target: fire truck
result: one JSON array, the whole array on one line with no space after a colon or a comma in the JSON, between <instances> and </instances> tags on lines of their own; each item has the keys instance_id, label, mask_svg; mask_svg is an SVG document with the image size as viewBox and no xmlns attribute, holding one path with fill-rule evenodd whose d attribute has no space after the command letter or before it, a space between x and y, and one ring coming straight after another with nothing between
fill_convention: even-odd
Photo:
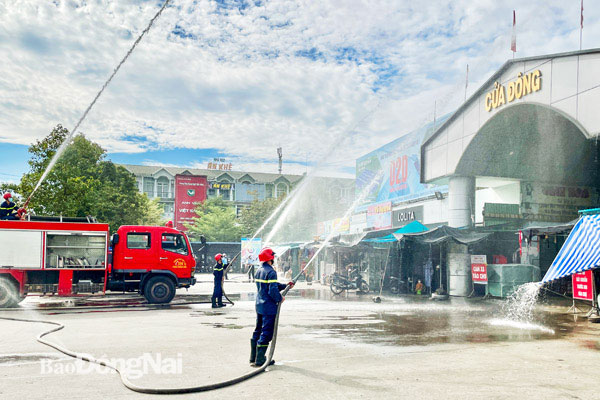
<instances>
[{"instance_id":1,"label":"fire truck","mask_svg":"<svg viewBox=\"0 0 600 400\"><path fill-rule=\"evenodd\" d=\"M71 218L55 217L37 218L31 217L25 221L0 221L0 307L14 307L28 295L46 295L73 296L111 291L126 292L139 292L151 303L169 303L174 297L176 288L188 288L196 283L194 276L195 262L189 240L184 233L171 227L143 226L121 226L114 235L110 236L108 224L97 223L93 218Z\"/></svg>"}]
</instances>

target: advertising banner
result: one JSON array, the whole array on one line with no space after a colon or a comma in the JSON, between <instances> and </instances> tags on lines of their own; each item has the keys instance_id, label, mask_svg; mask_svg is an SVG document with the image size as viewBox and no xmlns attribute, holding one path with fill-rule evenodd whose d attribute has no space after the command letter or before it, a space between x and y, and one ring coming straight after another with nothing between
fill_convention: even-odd
<instances>
[{"instance_id":1,"label":"advertising banner","mask_svg":"<svg viewBox=\"0 0 600 400\"><path fill-rule=\"evenodd\" d=\"M362 207L358 207L358 211L364 210L367 204L378 202L389 201L395 203L432 195L437 191L446 192L448 187L420 183L420 176L420 147L426 133L433 129L433 124L429 124L424 127L401 137L386 145L358 159L356 163L356 193L358 197L367 188L382 169L383 171L383 178L379 184L375 184L362 203ZM445 118L437 121L441 124Z\"/></svg>"},{"instance_id":2,"label":"advertising banner","mask_svg":"<svg viewBox=\"0 0 600 400\"><path fill-rule=\"evenodd\" d=\"M375 230L387 229L392 228L392 204L389 200L388 202L386 202L375 204L368 206L367 211L367 228Z\"/></svg>"},{"instance_id":3,"label":"advertising banner","mask_svg":"<svg viewBox=\"0 0 600 400\"><path fill-rule=\"evenodd\" d=\"M174 213L175 221L174 225L176 229L182 230L186 230L184 224L191 223L196 215L194 211L197 205L205 201L207 197L207 177L194 175L176 175L175 180L175 208Z\"/></svg>"},{"instance_id":4,"label":"advertising banner","mask_svg":"<svg viewBox=\"0 0 600 400\"><path fill-rule=\"evenodd\" d=\"M594 187L574 186L556 185L533 182L521 182L521 211L524 219L528 220L558 222L568 222L574 219L578 218L578 210L595 207L598 203L598 192Z\"/></svg>"},{"instance_id":5,"label":"advertising banner","mask_svg":"<svg viewBox=\"0 0 600 400\"><path fill-rule=\"evenodd\" d=\"M583 272L574 274L572 275L573 299L576 299L593 301L593 274L592 270L588 270Z\"/></svg>"},{"instance_id":6,"label":"advertising banner","mask_svg":"<svg viewBox=\"0 0 600 400\"><path fill-rule=\"evenodd\" d=\"M261 250L261 238L241 238L241 261L242 265L250 265L250 264L258 266L260 263L258 257Z\"/></svg>"},{"instance_id":7,"label":"advertising banner","mask_svg":"<svg viewBox=\"0 0 600 400\"><path fill-rule=\"evenodd\" d=\"M317 235L323 239L333 232L340 234L343 233L348 233L350 228L350 218L337 218L335 219L317 223Z\"/></svg>"},{"instance_id":8,"label":"advertising banner","mask_svg":"<svg viewBox=\"0 0 600 400\"><path fill-rule=\"evenodd\" d=\"M486 255L471 255L471 267L472 277L473 283L484 284L488 284L487 269L487 259Z\"/></svg>"},{"instance_id":9,"label":"advertising banner","mask_svg":"<svg viewBox=\"0 0 600 400\"><path fill-rule=\"evenodd\" d=\"M255 200L261 201L266 199L266 192L265 185L261 184L251 184L243 183L241 184L236 184L235 189L235 200L242 202L251 202Z\"/></svg>"}]
</instances>

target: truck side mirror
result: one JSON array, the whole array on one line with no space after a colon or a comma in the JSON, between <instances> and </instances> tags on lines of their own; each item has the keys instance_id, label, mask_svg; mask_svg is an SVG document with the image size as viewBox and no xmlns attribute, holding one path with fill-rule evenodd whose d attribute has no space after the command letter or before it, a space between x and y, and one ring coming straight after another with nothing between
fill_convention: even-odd
<instances>
[{"instance_id":1,"label":"truck side mirror","mask_svg":"<svg viewBox=\"0 0 600 400\"><path fill-rule=\"evenodd\" d=\"M206 244L206 239L204 235L201 235L200 238L200 240L202 244Z\"/></svg>"},{"instance_id":2,"label":"truck side mirror","mask_svg":"<svg viewBox=\"0 0 600 400\"><path fill-rule=\"evenodd\" d=\"M111 241L113 246L114 246L119 243L119 234L115 233L116 234L113 234Z\"/></svg>"}]
</instances>

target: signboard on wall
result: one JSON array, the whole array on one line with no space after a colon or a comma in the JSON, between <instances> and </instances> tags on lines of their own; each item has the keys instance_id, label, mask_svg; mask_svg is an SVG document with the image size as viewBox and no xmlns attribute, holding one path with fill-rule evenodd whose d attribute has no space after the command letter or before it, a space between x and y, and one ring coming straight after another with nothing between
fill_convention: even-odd
<instances>
[{"instance_id":1,"label":"signboard on wall","mask_svg":"<svg viewBox=\"0 0 600 400\"><path fill-rule=\"evenodd\" d=\"M588 270L583 272L574 274L572 276L572 285L573 299L576 299L593 301L593 270Z\"/></svg>"},{"instance_id":2,"label":"signboard on wall","mask_svg":"<svg viewBox=\"0 0 600 400\"><path fill-rule=\"evenodd\" d=\"M536 182L521 182L521 212L524 219L528 220L558 222L568 222L574 219L578 218L578 210L589 208L596 207L598 203L598 191L592 187L545 184Z\"/></svg>"},{"instance_id":3,"label":"signboard on wall","mask_svg":"<svg viewBox=\"0 0 600 400\"><path fill-rule=\"evenodd\" d=\"M247 202L251 202L255 200L263 201L266 197L266 190L264 184L256 184L240 183L236 184L235 197L235 201Z\"/></svg>"},{"instance_id":4,"label":"signboard on wall","mask_svg":"<svg viewBox=\"0 0 600 400\"><path fill-rule=\"evenodd\" d=\"M175 208L174 213L175 221L174 228L181 230L186 230L185 223L191 223L196 215L194 211L197 205L205 201L207 196L207 177L194 175L176 175L175 180Z\"/></svg>"},{"instance_id":5,"label":"signboard on wall","mask_svg":"<svg viewBox=\"0 0 600 400\"><path fill-rule=\"evenodd\" d=\"M242 265L250 265L248 264L256 265L260 265L259 261L258 256L261 250L261 238L241 238L241 261Z\"/></svg>"},{"instance_id":6,"label":"signboard on wall","mask_svg":"<svg viewBox=\"0 0 600 400\"><path fill-rule=\"evenodd\" d=\"M417 206L393 211L392 218L392 227L402 227L414 221L423 221L423 206Z\"/></svg>"},{"instance_id":7,"label":"signboard on wall","mask_svg":"<svg viewBox=\"0 0 600 400\"><path fill-rule=\"evenodd\" d=\"M317 235L323 239L333 232L337 234L344 233L348 233L350 229L350 218L336 218L336 219L320 222L318 223L317 228Z\"/></svg>"},{"instance_id":8,"label":"signboard on wall","mask_svg":"<svg viewBox=\"0 0 600 400\"><path fill-rule=\"evenodd\" d=\"M388 201L368 206L367 211L367 228L375 230L387 229L392 228L392 205L391 201Z\"/></svg>"},{"instance_id":9,"label":"signboard on wall","mask_svg":"<svg viewBox=\"0 0 600 400\"><path fill-rule=\"evenodd\" d=\"M486 255L471 255L471 265L472 279L473 283L484 284L488 284L487 267L487 259Z\"/></svg>"},{"instance_id":10,"label":"signboard on wall","mask_svg":"<svg viewBox=\"0 0 600 400\"><path fill-rule=\"evenodd\" d=\"M398 202L425 197L433 194L437 191L447 191L447 186L439 186L420 183L420 176L421 163L420 156L420 147L426 133L433 129L433 124L428 124L422 128L405 135L382 147L358 159L356 163L356 195L360 196L378 175L382 171L383 178L380 183L374 184L357 211L365 210L367 204L386 201ZM445 121L445 117L438 121L437 126Z\"/></svg>"}]
</instances>

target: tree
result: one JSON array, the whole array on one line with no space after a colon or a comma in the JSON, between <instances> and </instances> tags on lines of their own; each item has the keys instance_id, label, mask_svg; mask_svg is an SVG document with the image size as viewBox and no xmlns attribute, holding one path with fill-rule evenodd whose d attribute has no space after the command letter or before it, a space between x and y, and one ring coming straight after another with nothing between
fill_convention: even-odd
<instances>
[{"instance_id":1,"label":"tree","mask_svg":"<svg viewBox=\"0 0 600 400\"><path fill-rule=\"evenodd\" d=\"M242 210L239 220L241 227L241 233L243 237L252 237L262 225L271 215L284 198L283 196L279 198L275 198L263 200L255 200L247 207ZM258 235L265 235L265 232L269 232L272 228L276 220L272 220Z\"/></svg>"},{"instance_id":2,"label":"tree","mask_svg":"<svg viewBox=\"0 0 600 400\"><path fill-rule=\"evenodd\" d=\"M230 242L239 241L241 237L241 229L236 219L236 215L233 206L228 202L219 197L216 197L205 201L196 207L195 212L197 216L193 218L193 222L187 225L189 235L196 236L204 235L207 241L217 241Z\"/></svg>"},{"instance_id":3,"label":"tree","mask_svg":"<svg viewBox=\"0 0 600 400\"><path fill-rule=\"evenodd\" d=\"M95 216L99 221L109 223L113 232L121 225L132 225L146 223L158 224L162 222L157 213L158 206L138 191L135 177L123 167L118 166L107 160L105 150L81 134L74 137L72 141L32 198L29 205L29 210L39 215L59 215L83 217L89 215ZM17 191L25 197L31 193L61 144L68 135L68 131L59 124L46 138L31 145L28 150L31 155L29 172L23 176Z\"/></svg>"}]
</instances>

